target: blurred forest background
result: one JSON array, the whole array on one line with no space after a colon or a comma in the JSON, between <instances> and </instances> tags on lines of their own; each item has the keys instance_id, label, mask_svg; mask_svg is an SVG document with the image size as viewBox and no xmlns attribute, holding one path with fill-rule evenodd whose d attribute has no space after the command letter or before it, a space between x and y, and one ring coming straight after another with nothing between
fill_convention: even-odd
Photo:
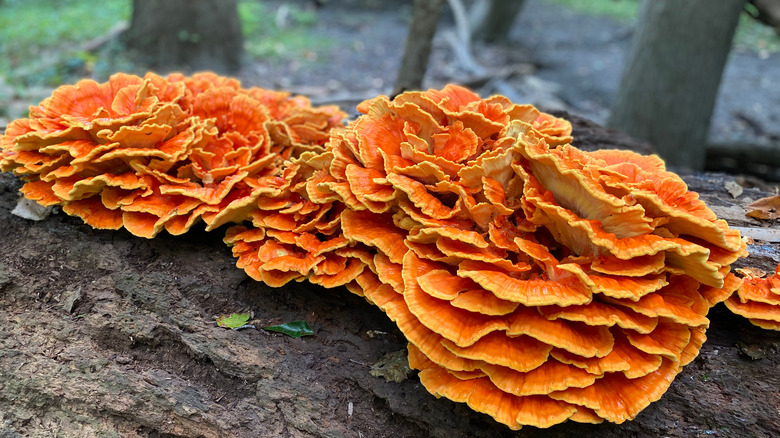
<instances>
[{"instance_id":1,"label":"blurred forest background","mask_svg":"<svg viewBox=\"0 0 780 438\"><path fill-rule=\"evenodd\" d=\"M749 174L767 181L780 181L780 0L643 0L497 0L492 4L487 0L430 0L389 2L378 0L104 0L98 4L85 0L0 0L0 127L27 113L27 108L48 96L54 87L88 77L103 81L118 70L131 73L211 70L239 77L244 85L286 90L310 96L314 103L337 103L349 112L362 99L398 91L405 41L414 21L424 32L411 40L423 49L411 66L425 72L421 87L438 87L450 82L471 86L483 96L500 93L519 103L530 102L546 110L566 111L624 131L650 142L674 166ZM433 34L429 58L423 46Z\"/></svg>"}]
</instances>

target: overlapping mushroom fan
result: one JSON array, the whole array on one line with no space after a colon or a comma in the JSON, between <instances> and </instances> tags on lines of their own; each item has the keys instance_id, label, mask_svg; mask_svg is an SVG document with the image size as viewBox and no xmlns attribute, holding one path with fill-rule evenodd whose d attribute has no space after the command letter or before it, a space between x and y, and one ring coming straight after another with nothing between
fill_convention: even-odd
<instances>
[{"instance_id":1,"label":"overlapping mushroom fan","mask_svg":"<svg viewBox=\"0 0 780 438\"><path fill-rule=\"evenodd\" d=\"M287 161L283 174L275 179L275 184L268 184L272 189L263 192L250 215L252 226L235 226L228 229L225 241L232 249L234 256L238 258L237 267L244 269L252 278L277 288L292 280L302 281L307 279L328 288L353 284L355 279L373 259L373 251L364 245L344 238L341 227L342 215L345 208L338 195L332 190L341 187L347 191L346 184L337 184L327 170L333 157L331 152L322 153L306 152L301 157Z\"/></svg>"},{"instance_id":2,"label":"overlapping mushroom fan","mask_svg":"<svg viewBox=\"0 0 780 438\"><path fill-rule=\"evenodd\" d=\"M725 303L732 312L748 318L751 323L764 329L780 331L780 265L777 265L774 274L764 278L750 275L746 276L742 285Z\"/></svg>"},{"instance_id":3,"label":"overlapping mushroom fan","mask_svg":"<svg viewBox=\"0 0 780 438\"><path fill-rule=\"evenodd\" d=\"M340 125L345 115L335 107L313 108L305 98L256 88L242 89L238 81L204 72L191 77L175 74L165 78L152 74L141 77L118 73L102 84L87 80L55 90L52 96L30 109L30 117L13 121L0 139L0 169L22 176L27 181L21 190L25 196L46 206L61 205L66 213L80 217L94 228L115 229L124 227L137 236L152 237L163 229L173 234L182 234L201 218L212 229L231 220L243 220L246 212L252 208L267 179L280 175L283 161L307 150L321 150L331 128Z\"/></svg>"},{"instance_id":4,"label":"overlapping mushroom fan","mask_svg":"<svg viewBox=\"0 0 780 438\"><path fill-rule=\"evenodd\" d=\"M30 112L30 118L14 121L0 140L0 168L25 177L24 195L45 205L58 205L96 228L126 228L137 236L152 237L162 229L181 234L200 218L212 229L225 222L249 219L251 223L230 228L225 239L249 276L273 286L306 279L328 287L343 285L385 311L409 340L409 361L430 393L467 404L515 430L524 425L546 427L568 420L583 422L624 422L661 396L684 365L694 359L704 341L709 307L728 298L742 283L730 272L730 264L747 253L740 235L713 214L660 159L622 151L582 152L571 146L571 124L525 105L515 105L500 95L485 99L457 86L372 99L357 107L364 114L344 129L334 129L345 115L333 107L313 108L306 99L258 89L243 90L237 81L208 74L135 77L119 74L103 85L89 80L61 88ZM765 306L779 304L776 275L765 281L749 281L729 307L749 309L748 318L777 327L778 320L766 317Z\"/></svg>"},{"instance_id":5,"label":"overlapping mushroom fan","mask_svg":"<svg viewBox=\"0 0 780 438\"><path fill-rule=\"evenodd\" d=\"M514 429L527 425L546 427L569 419L581 422L624 422L661 396L684 365L694 359L704 341L709 307L727 298L740 284L728 266L747 251L739 234L720 221L676 175L665 171L662 160L621 151L582 152L570 145L570 123L498 96L483 100L463 88L449 86L440 91L403 93L391 101L382 96L359 105L362 114L347 130L334 131L323 160L331 160L326 182L313 185L330 203L335 192L347 208L341 214L341 229L346 240L373 248L375 256L349 286L385 311L409 340L409 361L430 393L467 404Z\"/></svg>"}]
</instances>

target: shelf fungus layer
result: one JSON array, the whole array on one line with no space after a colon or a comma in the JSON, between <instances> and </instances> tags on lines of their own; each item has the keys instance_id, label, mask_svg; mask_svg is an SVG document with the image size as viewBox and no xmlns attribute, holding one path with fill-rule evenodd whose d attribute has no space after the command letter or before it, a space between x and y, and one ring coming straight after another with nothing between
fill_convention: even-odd
<instances>
[{"instance_id":1,"label":"shelf fungus layer","mask_svg":"<svg viewBox=\"0 0 780 438\"><path fill-rule=\"evenodd\" d=\"M252 224L240 225L229 228L224 240L232 249L234 256L238 258L237 266L243 269L254 279L275 287L279 287L293 280L299 281L308 280L326 287L335 287L351 284L373 260L373 253L366 245L347 239L342 230L344 207L339 196L327 188L335 180L327 173L327 167L330 162L331 153L305 152L299 157L285 162L282 174L264 183L249 215ZM358 289L351 288L355 293L360 293Z\"/></svg>"},{"instance_id":2,"label":"shelf fungus layer","mask_svg":"<svg viewBox=\"0 0 780 438\"><path fill-rule=\"evenodd\" d=\"M777 265L774 274L766 277L750 275L746 275L742 286L724 303L732 312L748 318L751 323L764 329L780 331L780 265Z\"/></svg>"},{"instance_id":3,"label":"shelf fungus layer","mask_svg":"<svg viewBox=\"0 0 780 438\"><path fill-rule=\"evenodd\" d=\"M346 206L341 218L344 236L371 249L375 254L351 287L387 313L409 340L410 363L430 393L464 403L514 429L527 425L546 427L568 420L583 422L625 422L662 396L682 367L694 359L704 341L710 307L731 295L741 285L728 266L746 253L741 236L716 217L659 158L622 151L583 152L573 147L569 123L499 96L483 99L464 89L450 85L442 90L403 93L392 100L382 96L359 105L362 115L345 130L333 132L328 148L332 186Z\"/></svg>"},{"instance_id":4,"label":"shelf fungus layer","mask_svg":"<svg viewBox=\"0 0 780 438\"><path fill-rule=\"evenodd\" d=\"M748 279L736 295L742 281L730 272L730 264L747 253L745 242L656 157L615 150L584 152L574 147L569 122L499 96L484 99L459 86L371 99L357 106L362 115L345 127L340 125L344 114L332 107L314 108L304 98L258 89L242 89L237 81L210 74L137 77L119 74L103 85L89 80L61 88L30 111L30 118L13 121L0 141L0 168L25 178L24 195L45 205L57 205L96 228L125 228L138 236L151 237L163 229L179 235L202 219L210 230L226 222L244 222L227 230L225 241L251 278L275 286L306 280L328 287L345 286L386 312L409 341L409 361L428 392L469 406L516 430L525 425L547 427L569 420L588 423L628 421L663 395L677 374L696 357L705 339L708 309L722 301L760 326L778 329L778 273L767 279Z\"/></svg>"},{"instance_id":5,"label":"shelf fungus layer","mask_svg":"<svg viewBox=\"0 0 780 438\"><path fill-rule=\"evenodd\" d=\"M102 229L125 228L135 235L151 238L164 229L173 234L182 234L201 219L209 230L229 221L241 221L254 204L264 179L280 175L283 161L309 150L322 150L330 129L340 125L345 114L334 107L313 108L305 98L256 88L243 89L237 80L202 72L190 77L178 74L162 77L150 73L143 77L118 73L102 84L89 80L58 88L51 96L30 109L29 117L13 121L0 139L0 169L22 176L27 181L21 191L26 197L46 206L60 205L66 213L80 217L91 226Z\"/></svg>"}]
</instances>

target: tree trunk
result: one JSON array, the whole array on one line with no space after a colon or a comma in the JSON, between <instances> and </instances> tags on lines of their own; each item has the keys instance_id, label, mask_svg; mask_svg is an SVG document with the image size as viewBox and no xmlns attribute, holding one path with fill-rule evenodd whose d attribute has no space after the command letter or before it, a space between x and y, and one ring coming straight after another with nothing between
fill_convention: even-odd
<instances>
[{"instance_id":1,"label":"tree trunk","mask_svg":"<svg viewBox=\"0 0 780 438\"><path fill-rule=\"evenodd\" d=\"M396 82L394 96L406 90L417 90L421 88L424 75L426 70L433 39L439 19L444 0L415 0L412 22L410 26L400 70Z\"/></svg>"},{"instance_id":2,"label":"tree trunk","mask_svg":"<svg viewBox=\"0 0 780 438\"><path fill-rule=\"evenodd\" d=\"M237 9L237 0L133 0L133 9L130 27L125 36L125 42L129 50L136 52L137 58L151 67L164 70L174 69L195 70L209 69L225 73L235 72L239 68L243 52L243 37Z\"/></svg>"},{"instance_id":3,"label":"tree trunk","mask_svg":"<svg viewBox=\"0 0 780 438\"><path fill-rule=\"evenodd\" d=\"M706 139L718 88L740 12L745 0L686 0L643 0L639 21L623 74L619 90L608 125L654 144L660 154L669 164L697 169L703 169Z\"/></svg>"},{"instance_id":4,"label":"tree trunk","mask_svg":"<svg viewBox=\"0 0 780 438\"><path fill-rule=\"evenodd\" d=\"M525 3L525 0L477 0L472 7L470 11L471 19L470 25L472 38L476 41L495 42L504 42L508 40L508 36L516 17Z\"/></svg>"}]
</instances>

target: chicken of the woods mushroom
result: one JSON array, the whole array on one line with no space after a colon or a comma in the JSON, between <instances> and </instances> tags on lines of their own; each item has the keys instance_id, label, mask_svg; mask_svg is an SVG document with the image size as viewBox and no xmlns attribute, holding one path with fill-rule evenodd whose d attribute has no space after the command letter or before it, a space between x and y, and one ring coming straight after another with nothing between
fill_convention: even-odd
<instances>
[{"instance_id":1,"label":"chicken of the woods mushroom","mask_svg":"<svg viewBox=\"0 0 780 438\"><path fill-rule=\"evenodd\" d=\"M775 268L775 273L767 277L747 275L744 280L743 284L725 303L728 308L736 314L746 317L751 323L764 329L780 331L780 264Z\"/></svg>"},{"instance_id":2,"label":"chicken of the woods mushroom","mask_svg":"<svg viewBox=\"0 0 780 438\"><path fill-rule=\"evenodd\" d=\"M0 139L0 169L22 176L26 182L21 191L26 197L46 206L60 205L67 214L81 217L87 224L100 229L126 229L135 235L150 238L164 229L173 234L182 234L200 219L211 229L229 221L242 221L247 211L253 208L267 181L280 175L283 161L309 150L321 150L330 129L340 125L345 114L335 107L312 107L306 98L257 88L243 89L237 80L206 73L189 76L174 74L164 77L149 73L144 77L116 73L106 84L85 79L72 86L62 86L38 105L31 107L29 117L13 121Z\"/></svg>"},{"instance_id":3,"label":"chicken of the woods mushroom","mask_svg":"<svg viewBox=\"0 0 780 438\"><path fill-rule=\"evenodd\" d=\"M314 108L303 98L258 89L242 90L237 81L208 74L134 77L119 74L103 85L88 80L60 90L31 110L30 118L13 121L0 141L2 169L25 177L24 195L45 205L58 205L97 228L126 228L138 236L151 237L163 229L179 235L201 218L209 230L229 221L245 222L228 230L225 240L249 276L273 286L306 280L328 287L345 286L386 312L409 341L409 362L429 392L467 405L514 429L527 425L546 427L569 420L588 423L628 421L663 394L679 371L696 357L706 335L708 309L722 301L757 324L778 329L778 274L768 279L751 279L731 298L742 282L730 272L730 264L747 253L741 235L716 216L658 157L615 150L584 152L574 147L569 122L499 96L483 99L465 88L454 86L367 100L357 107L362 115L345 127L339 126L344 114L333 107Z\"/></svg>"},{"instance_id":4,"label":"chicken of the woods mushroom","mask_svg":"<svg viewBox=\"0 0 780 438\"><path fill-rule=\"evenodd\" d=\"M326 148L332 181L317 184L323 193L338 194L346 206L340 217L344 238L375 250L373 259L348 287L384 310L409 340L409 362L432 394L465 403L514 429L527 425L546 427L568 420L583 422L624 422L661 396L684 365L694 359L704 341L709 307L726 299L740 284L728 265L747 252L739 234L714 215L659 158L614 150L586 153L572 146L570 123L499 96L483 99L461 87L449 86L441 90L403 93L392 100L382 96L360 104L362 115L345 130L334 131Z\"/></svg>"}]
</instances>

